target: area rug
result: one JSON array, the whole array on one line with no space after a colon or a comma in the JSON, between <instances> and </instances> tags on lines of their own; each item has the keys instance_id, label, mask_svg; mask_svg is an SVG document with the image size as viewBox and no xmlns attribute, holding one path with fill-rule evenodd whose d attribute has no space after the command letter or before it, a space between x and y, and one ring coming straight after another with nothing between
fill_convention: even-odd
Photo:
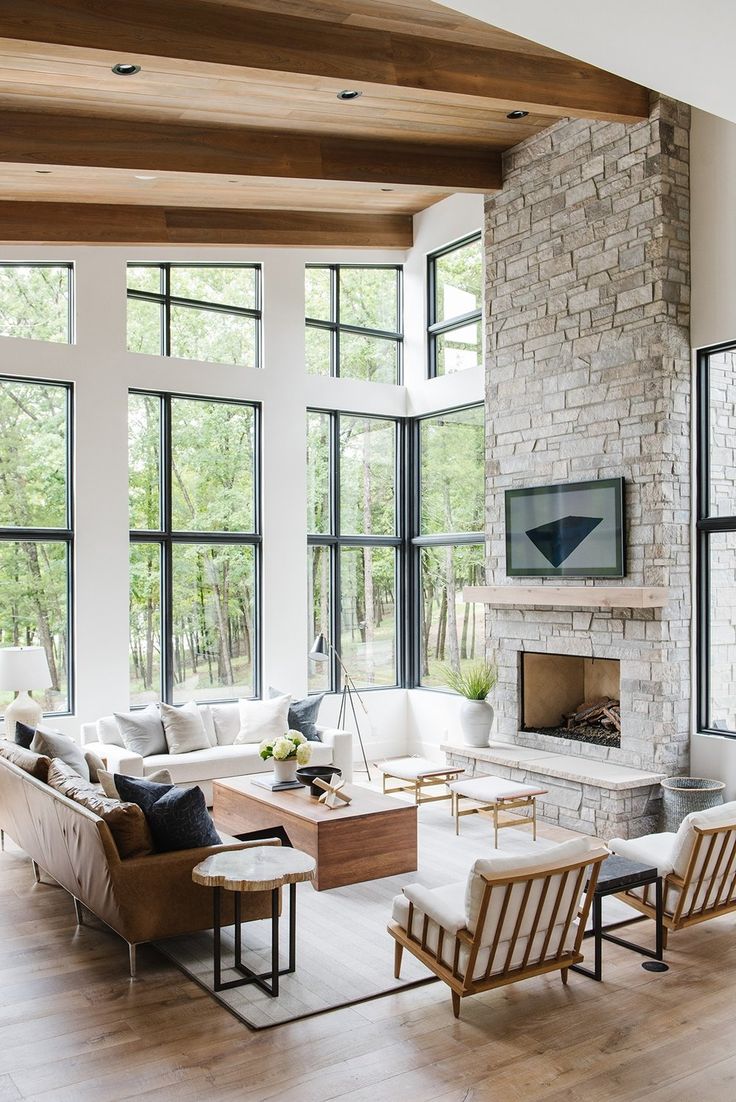
<instances>
[{"instance_id":1,"label":"area rug","mask_svg":"<svg viewBox=\"0 0 736 1102\"><path fill-rule=\"evenodd\" d=\"M307 883L297 886L297 972L280 977L280 996L273 999L253 985L215 993L213 987L213 940L211 931L157 942L155 947L250 1028L259 1030L368 1000L435 980L433 976L409 954L405 952L400 981L393 977L393 941L386 931L393 899L407 883L421 883L429 888L461 881L463 885L474 859L492 854L492 826L483 816L464 818L461 837L456 837L449 802L419 808L419 871L320 892ZM247 922L243 928L244 960L250 967L265 972L270 965L270 921ZM541 839L533 843L530 829L504 829L499 852L518 855L544 851L555 843ZM282 968L287 964L288 916L284 913L281 923ZM223 947L229 955L232 948L232 931L223 932Z\"/></svg>"}]
</instances>

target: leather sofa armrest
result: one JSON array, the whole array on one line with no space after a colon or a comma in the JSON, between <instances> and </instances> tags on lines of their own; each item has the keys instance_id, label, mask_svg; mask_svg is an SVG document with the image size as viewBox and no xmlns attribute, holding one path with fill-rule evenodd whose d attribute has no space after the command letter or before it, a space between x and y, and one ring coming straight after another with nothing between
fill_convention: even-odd
<instances>
[{"instance_id":1,"label":"leather sofa armrest","mask_svg":"<svg viewBox=\"0 0 736 1102\"><path fill-rule=\"evenodd\" d=\"M353 736L351 732L335 728L318 727L317 729L323 744L331 746L333 753L333 764L341 770L343 779L349 782L353 780Z\"/></svg>"},{"instance_id":2,"label":"leather sofa armrest","mask_svg":"<svg viewBox=\"0 0 736 1102\"><path fill-rule=\"evenodd\" d=\"M144 777L144 761L143 757L125 748L101 742L84 743L83 750L87 752L93 752L106 763L108 771L134 777Z\"/></svg>"}]
</instances>

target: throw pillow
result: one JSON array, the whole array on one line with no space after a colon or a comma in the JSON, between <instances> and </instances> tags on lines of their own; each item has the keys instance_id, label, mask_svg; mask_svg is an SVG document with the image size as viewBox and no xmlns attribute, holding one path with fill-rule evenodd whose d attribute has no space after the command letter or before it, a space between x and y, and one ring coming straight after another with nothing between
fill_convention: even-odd
<instances>
[{"instance_id":1,"label":"throw pillow","mask_svg":"<svg viewBox=\"0 0 736 1102\"><path fill-rule=\"evenodd\" d=\"M310 696L301 700L292 700L289 707L288 716L289 729L296 730L303 734L310 741L321 741L316 725L319 709L326 693ZM283 695L279 690L269 686L269 698L276 698Z\"/></svg>"},{"instance_id":2,"label":"throw pillow","mask_svg":"<svg viewBox=\"0 0 736 1102\"><path fill-rule=\"evenodd\" d=\"M152 703L142 710L126 713L114 713L116 722L127 749L144 757L156 754L167 754L168 750L164 730L159 711L156 705Z\"/></svg>"},{"instance_id":3,"label":"throw pillow","mask_svg":"<svg viewBox=\"0 0 736 1102\"><path fill-rule=\"evenodd\" d=\"M240 718L240 729L235 741L235 745L258 743L266 739L272 739L284 735L289 728L288 715L291 698L289 694L266 700L249 700L243 699L239 700Z\"/></svg>"},{"instance_id":4,"label":"throw pillow","mask_svg":"<svg viewBox=\"0 0 736 1102\"><path fill-rule=\"evenodd\" d=\"M36 733L36 729L25 724L19 721L16 721L14 740L16 744L21 746L26 749L30 749L31 743Z\"/></svg>"},{"instance_id":5,"label":"throw pillow","mask_svg":"<svg viewBox=\"0 0 736 1102\"><path fill-rule=\"evenodd\" d=\"M157 800L146 814L156 848L162 852L220 845L221 841L207 808L204 794L198 786L187 789L172 787Z\"/></svg>"},{"instance_id":6,"label":"throw pillow","mask_svg":"<svg viewBox=\"0 0 736 1102\"><path fill-rule=\"evenodd\" d=\"M55 759L51 762L48 774L48 784L63 795L84 807L105 821L113 837L121 859L144 856L153 852L154 848L152 835L143 811L134 803L123 803L118 800L105 797L89 782L80 777L68 764L59 759Z\"/></svg>"},{"instance_id":7,"label":"throw pillow","mask_svg":"<svg viewBox=\"0 0 736 1102\"><path fill-rule=\"evenodd\" d=\"M224 746L233 745L240 730L240 714L238 702L215 705L212 709L212 713L216 736L217 745Z\"/></svg>"},{"instance_id":8,"label":"throw pillow","mask_svg":"<svg viewBox=\"0 0 736 1102\"><path fill-rule=\"evenodd\" d=\"M90 781L90 772L81 747L71 738L59 732L44 731L38 728L31 743L31 750L36 753L65 761L83 780Z\"/></svg>"},{"instance_id":9,"label":"throw pillow","mask_svg":"<svg viewBox=\"0 0 736 1102\"><path fill-rule=\"evenodd\" d=\"M120 795L114 781L114 774L103 768L98 769L98 782L101 786L105 795L110 798L120 799ZM173 784L171 775L167 769L161 769L150 773L146 779L154 783L170 786Z\"/></svg>"},{"instance_id":10,"label":"throw pillow","mask_svg":"<svg viewBox=\"0 0 736 1102\"><path fill-rule=\"evenodd\" d=\"M89 770L90 781L95 784L99 783L99 773L105 769L105 765L102 759L93 751L84 751L84 757Z\"/></svg>"},{"instance_id":11,"label":"throw pillow","mask_svg":"<svg viewBox=\"0 0 736 1102\"><path fill-rule=\"evenodd\" d=\"M177 707L164 703L160 705L161 717L169 753L173 755L187 753L210 748L210 744L198 706L193 700L184 705Z\"/></svg>"},{"instance_id":12,"label":"throw pillow","mask_svg":"<svg viewBox=\"0 0 736 1102\"><path fill-rule=\"evenodd\" d=\"M0 755L21 769L42 782L47 782L49 768L51 764L51 758L34 752L6 739L0 739Z\"/></svg>"},{"instance_id":13,"label":"throw pillow","mask_svg":"<svg viewBox=\"0 0 736 1102\"><path fill-rule=\"evenodd\" d=\"M213 714L211 708L207 705L199 705L198 708L210 746L213 747L218 745L217 737Z\"/></svg>"},{"instance_id":14,"label":"throw pillow","mask_svg":"<svg viewBox=\"0 0 736 1102\"><path fill-rule=\"evenodd\" d=\"M155 802L173 788L173 785L159 783L144 779L115 773L113 777L114 785L122 800L136 803L147 814Z\"/></svg>"}]
</instances>

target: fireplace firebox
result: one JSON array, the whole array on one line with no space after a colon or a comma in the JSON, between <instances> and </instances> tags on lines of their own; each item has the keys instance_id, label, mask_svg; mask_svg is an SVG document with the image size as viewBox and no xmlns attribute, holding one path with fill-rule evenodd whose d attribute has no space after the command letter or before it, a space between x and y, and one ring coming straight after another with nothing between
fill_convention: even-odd
<instances>
[{"instance_id":1,"label":"fireplace firebox","mask_svg":"<svg viewBox=\"0 0 736 1102\"><path fill-rule=\"evenodd\" d=\"M619 748L621 744L620 693L620 664L618 660L549 653L522 652L520 675L521 705L520 712L523 730L610 747Z\"/></svg>"}]
</instances>

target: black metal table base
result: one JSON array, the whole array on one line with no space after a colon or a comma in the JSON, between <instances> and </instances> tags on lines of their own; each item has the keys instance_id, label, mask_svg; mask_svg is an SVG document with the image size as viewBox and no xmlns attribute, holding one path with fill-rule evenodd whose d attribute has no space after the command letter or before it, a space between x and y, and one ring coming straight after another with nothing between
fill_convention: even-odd
<instances>
[{"instance_id":1,"label":"black metal table base","mask_svg":"<svg viewBox=\"0 0 736 1102\"><path fill-rule=\"evenodd\" d=\"M242 892L234 892L234 963L228 967L223 967L222 952L222 933L221 916L222 888L213 888L214 919L213 923L214 941L214 991L222 991L253 984L273 998L279 996L279 977L294 972L296 968L296 883L290 883L289 888L289 948L288 967L280 969L279 934L279 888L271 890L271 971L257 973L242 962ZM237 970L241 978L223 981L222 977L223 971Z\"/></svg>"},{"instance_id":2,"label":"black metal table base","mask_svg":"<svg viewBox=\"0 0 736 1102\"><path fill-rule=\"evenodd\" d=\"M634 918L604 925L602 919L602 904L604 896L621 893L621 885L597 889L593 899L592 910L593 917L592 928L584 933L584 938L594 937L594 966L592 970L582 965L571 965L572 970L600 982L602 978L602 942L607 941L648 957L657 962L658 967L649 966L651 971L665 971L669 970L667 965L663 963L663 898L662 879L658 876L652 876L647 879L642 878L639 883L628 886L642 886L654 882L656 897L655 946L653 950L614 935L610 931L645 920L647 916L641 915Z\"/></svg>"}]
</instances>

